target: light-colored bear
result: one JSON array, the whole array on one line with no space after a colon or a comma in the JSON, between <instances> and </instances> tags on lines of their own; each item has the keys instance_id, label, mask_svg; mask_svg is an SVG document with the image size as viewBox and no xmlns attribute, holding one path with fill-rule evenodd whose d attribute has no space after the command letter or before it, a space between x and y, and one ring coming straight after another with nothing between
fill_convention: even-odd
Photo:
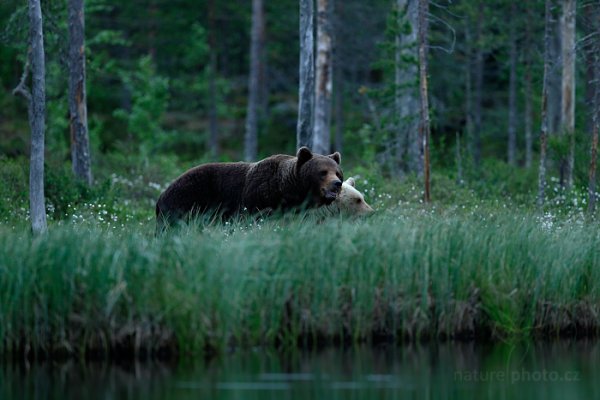
<instances>
[{"instance_id":1,"label":"light-colored bear","mask_svg":"<svg viewBox=\"0 0 600 400\"><path fill-rule=\"evenodd\" d=\"M341 191L332 205L338 207L341 213L344 214L359 216L366 215L374 212L373 208L365 202L364 195L355 188L355 181L352 177L343 182Z\"/></svg>"},{"instance_id":2,"label":"light-colored bear","mask_svg":"<svg viewBox=\"0 0 600 400\"><path fill-rule=\"evenodd\" d=\"M341 190L334 202L329 205L320 207L320 208L314 210L316 215L319 215L323 217L330 215L360 216L364 216L374 212L373 208L365 202L363 194L355 188L355 180L352 178L348 178L342 185Z\"/></svg>"}]
</instances>

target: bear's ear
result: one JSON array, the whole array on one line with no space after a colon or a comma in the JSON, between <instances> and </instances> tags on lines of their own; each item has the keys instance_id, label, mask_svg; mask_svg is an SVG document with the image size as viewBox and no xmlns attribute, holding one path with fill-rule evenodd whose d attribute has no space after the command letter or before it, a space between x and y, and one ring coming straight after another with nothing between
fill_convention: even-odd
<instances>
[{"instance_id":1,"label":"bear's ear","mask_svg":"<svg viewBox=\"0 0 600 400\"><path fill-rule=\"evenodd\" d=\"M313 156L312 152L308 148L303 146L297 152L297 156L296 154L297 160L297 168L299 168L305 163L310 160Z\"/></svg>"},{"instance_id":2,"label":"bear's ear","mask_svg":"<svg viewBox=\"0 0 600 400\"><path fill-rule=\"evenodd\" d=\"M351 177L349 178L344 182L353 187L355 187L355 182L354 178Z\"/></svg>"},{"instance_id":3,"label":"bear's ear","mask_svg":"<svg viewBox=\"0 0 600 400\"><path fill-rule=\"evenodd\" d=\"M330 158L334 160L338 165L341 164L341 154L338 152L336 152L328 156Z\"/></svg>"}]
</instances>

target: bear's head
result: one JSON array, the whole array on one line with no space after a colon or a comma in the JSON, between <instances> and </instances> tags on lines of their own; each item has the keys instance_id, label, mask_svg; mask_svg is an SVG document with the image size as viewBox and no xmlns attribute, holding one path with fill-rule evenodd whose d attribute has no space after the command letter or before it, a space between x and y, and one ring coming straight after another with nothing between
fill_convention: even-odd
<instances>
[{"instance_id":1,"label":"bear's head","mask_svg":"<svg viewBox=\"0 0 600 400\"><path fill-rule=\"evenodd\" d=\"M337 197L341 190L343 179L343 173L340 167L341 157L339 151L327 156L312 153L307 147L301 147L297 153L296 170L299 177L304 184L308 186L309 191L312 197L312 202L318 206L331 204Z\"/></svg>"},{"instance_id":2,"label":"bear's head","mask_svg":"<svg viewBox=\"0 0 600 400\"><path fill-rule=\"evenodd\" d=\"M334 203L342 213L355 216L360 216L369 214L374 212L373 208L365 202L363 194L355 188L355 180L352 178L348 178L343 184L341 191Z\"/></svg>"}]
</instances>

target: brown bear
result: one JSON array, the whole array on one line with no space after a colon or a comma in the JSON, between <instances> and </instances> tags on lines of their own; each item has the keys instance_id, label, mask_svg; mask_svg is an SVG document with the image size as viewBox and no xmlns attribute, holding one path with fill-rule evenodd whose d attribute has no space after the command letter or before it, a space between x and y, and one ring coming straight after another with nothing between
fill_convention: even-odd
<instances>
[{"instance_id":1,"label":"brown bear","mask_svg":"<svg viewBox=\"0 0 600 400\"><path fill-rule=\"evenodd\" d=\"M160 196L156 204L157 228L162 231L163 224L171 224L193 213L215 212L227 218L241 211L254 212L280 209L285 210L301 206L314 207L331 204L340 192L343 180L343 174L340 167L341 155L337 152L327 156L313 154L306 146L298 149L297 156L281 155L274 155L257 162L212 163L200 165L189 170L176 179Z\"/></svg>"}]
</instances>

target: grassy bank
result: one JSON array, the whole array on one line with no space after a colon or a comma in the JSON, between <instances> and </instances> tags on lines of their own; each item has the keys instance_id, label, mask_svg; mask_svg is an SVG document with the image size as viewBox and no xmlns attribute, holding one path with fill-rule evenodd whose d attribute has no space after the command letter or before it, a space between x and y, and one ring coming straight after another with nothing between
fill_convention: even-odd
<instances>
[{"instance_id":1,"label":"grassy bank","mask_svg":"<svg viewBox=\"0 0 600 400\"><path fill-rule=\"evenodd\" d=\"M160 238L152 237L153 224L114 227L74 224L53 225L45 236L32 238L26 230L0 228L0 333L2 354L118 355L223 351L232 346L291 346L344 341L409 340L423 338L495 339L526 336L597 335L600 331L600 231L596 222L549 220L530 214L499 212L442 213L400 210L383 212L362 222L333 218L322 223L290 217L184 229Z\"/></svg>"}]
</instances>

